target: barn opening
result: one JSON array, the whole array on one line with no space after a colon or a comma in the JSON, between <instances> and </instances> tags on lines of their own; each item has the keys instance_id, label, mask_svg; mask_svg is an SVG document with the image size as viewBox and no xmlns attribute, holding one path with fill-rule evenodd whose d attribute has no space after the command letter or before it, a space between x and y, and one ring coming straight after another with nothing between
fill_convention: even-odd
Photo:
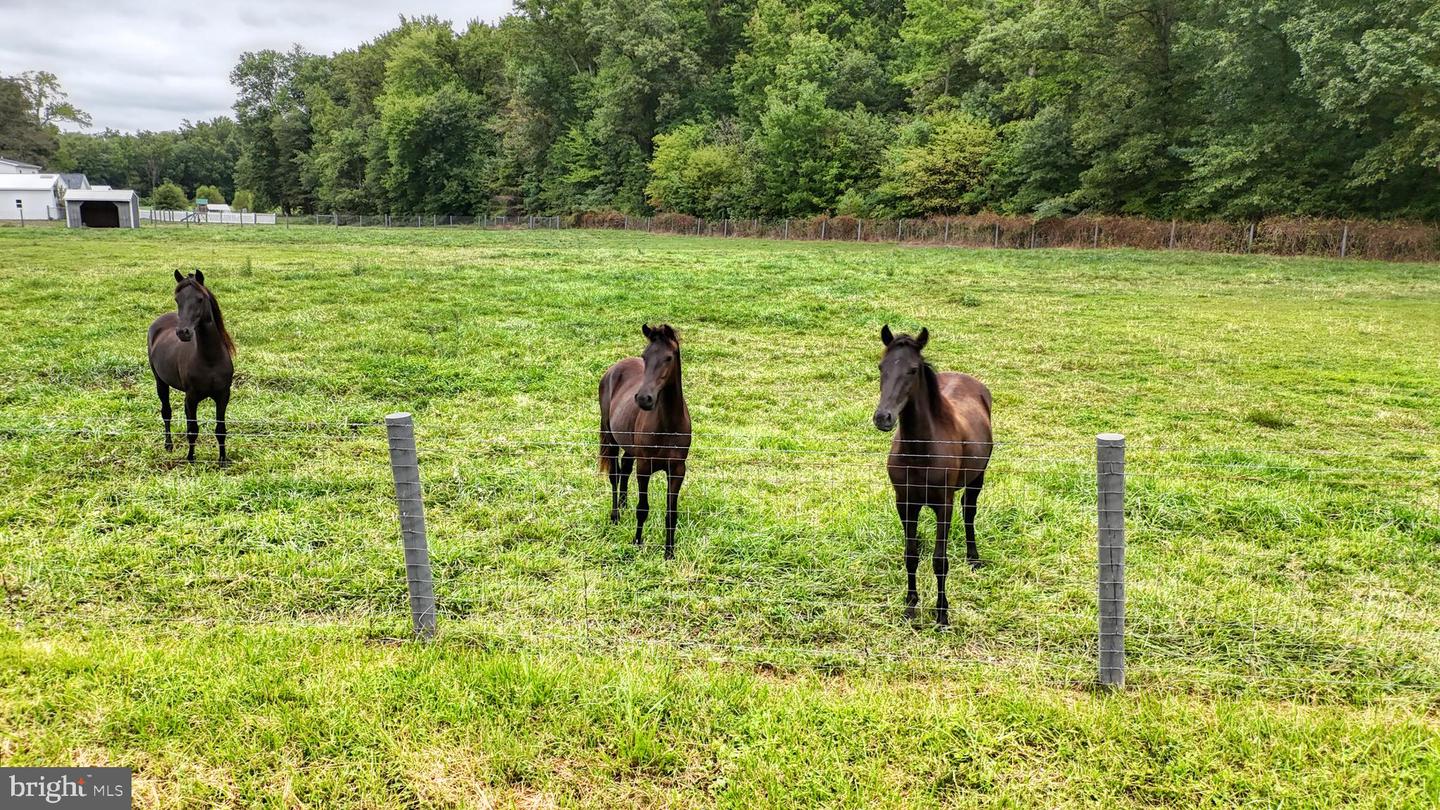
<instances>
[{"instance_id":1,"label":"barn opening","mask_svg":"<svg viewBox=\"0 0 1440 810\"><path fill-rule=\"evenodd\" d=\"M120 218L118 205L111 202L85 201L80 204L80 220L86 227L97 228L120 228Z\"/></svg>"}]
</instances>

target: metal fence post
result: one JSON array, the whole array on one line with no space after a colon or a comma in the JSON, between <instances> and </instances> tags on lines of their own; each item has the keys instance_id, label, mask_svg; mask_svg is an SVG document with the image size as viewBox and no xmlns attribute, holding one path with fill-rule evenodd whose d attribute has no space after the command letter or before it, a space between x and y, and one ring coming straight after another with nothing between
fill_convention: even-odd
<instances>
[{"instance_id":1,"label":"metal fence post","mask_svg":"<svg viewBox=\"0 0 1440 810\"><path fill-rule=\"evenodd\" d=\"M1105 433L1097 435L1098 553L1098 607L1099 611L1098 644L1099 682L1102 686L1120 688L1124 686L1125 644L1125 587L1124 468L1125 440L1122 434Z\"/></svg>"},{"instance_id":2,"label":"metal fence post","mask_svg":"<svg viewBox=\"0 0 1440 810\"><path fill-rule=\"evenodd\" d=\"M406 577L414 632L423 637L432 636L436 628L435 602L414 433L414 422L409 412L386 415L386 421L389 450L399 515L406 568Z\"/></svg>"}]
</instances>

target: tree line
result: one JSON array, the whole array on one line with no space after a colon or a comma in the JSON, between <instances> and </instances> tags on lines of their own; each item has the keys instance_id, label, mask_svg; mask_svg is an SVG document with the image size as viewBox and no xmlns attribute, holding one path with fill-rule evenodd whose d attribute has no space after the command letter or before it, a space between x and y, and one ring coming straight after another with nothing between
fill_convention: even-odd
<instances>
[{"instance_id":1,"label":"tree line","mask_svg":"<svg viewBox=\"0 0 1440 810\"><path fill-rule=\"evenodd\" d=\"M1276 0L1248 4L1193 0L522 0L496 25L472 22L461 31L434 17L407 19L369 42L325 57L296 48L245 53L233 71L235 120L194 125L188 138L224 144L231 169L193 180L252 190L259 205L291 212L554 213L609 209L635 214L670 211L709 217L792 217L826 213L874 218L994 211L1043 217L1079 213L1245 220L1275 214L1434 219L1440 213L1440 10L1431 0ZM149 183L191 170L190 157L178 157L183 129L160 170L141 160ZM68 146L77 167L90 172L79 142Z\"/></svg>"},{"instance_id":2,"label":"tree line","mask_svg":"<svg viewBox=\"0 0 1440 810\"><path fill-rule=\"evenodd\" d=\"M95 134L60 130L60 124L89 128L92 117L72 104L55 74L43 71L30 71L0 79L0 156L37 164L51 171L85 173L91 183L134 189L149 202L163 188L160 201L172 207L185 207L197 190L209 190L222 202L236 195L235 170L241 151L240 130L228 116L195 123L185 121L177 130L125 133L110 129Z\"/></svg>"}]
</instances>

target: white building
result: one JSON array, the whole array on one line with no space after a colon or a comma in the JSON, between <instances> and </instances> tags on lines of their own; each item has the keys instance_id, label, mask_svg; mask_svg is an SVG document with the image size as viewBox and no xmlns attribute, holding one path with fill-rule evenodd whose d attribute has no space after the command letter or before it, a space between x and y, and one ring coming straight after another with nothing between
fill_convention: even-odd
<instances>
[{"instance_id":1,"label":"white building","mask_svg":"<svg viewBox=\"0 0 1440 810\"><path fill-rule=\"evenodd\" d=\"M0 173L0 220L52 220L64 218L62 203L66 189L64 181L56 174L27 173Z\"/></svg>"},{"instance_id":2,"label":"white building","mask_svg":"<svg viewBox=\"0 0 1440 810\"><path fill-rule=\"evenodd\" d=\"M36 174L40 173L41 167L40 166L6 158L0 155L0 174Z\"/></svg>"}]
</instances>

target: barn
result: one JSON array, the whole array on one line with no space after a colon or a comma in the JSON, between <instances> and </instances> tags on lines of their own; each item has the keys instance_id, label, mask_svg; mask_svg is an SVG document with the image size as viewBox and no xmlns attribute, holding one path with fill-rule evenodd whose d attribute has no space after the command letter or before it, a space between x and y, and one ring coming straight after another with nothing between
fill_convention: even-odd
<instances>
[{"instance_id":1,"label":"barn","mask_svg":"<svg viewBox=\"0 0 1440 810\"><path fill-rule=\"evenodd\" d=\"M62 218L61 200L65 195L65 183L57 174L5 173L0 175L0 220L45 220Z\"/></svg>"},{"instance_id":2,"label":"barn","mask_svg":"<svg viewBox=\"0 0 1440 810\"><path fill-rule=\"evenodd\" d=\"M67 191L64 201L67 227L80 227L139 228L139 199L135 191L127 189L78 189Z\"/></svg>"}]
</instances>

